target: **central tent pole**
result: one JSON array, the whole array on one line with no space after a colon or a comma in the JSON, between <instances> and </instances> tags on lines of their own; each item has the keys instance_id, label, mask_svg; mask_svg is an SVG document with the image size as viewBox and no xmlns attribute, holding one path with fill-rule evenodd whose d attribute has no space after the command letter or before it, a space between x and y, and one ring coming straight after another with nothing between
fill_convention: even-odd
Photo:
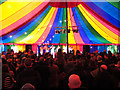
<instances>
[{"instance_id":1,"label":"central tent pole","mask_svg":"<svg viewBox=\"0 0 120 90\"><path fill-rule=\"evenodd\" d=\"M67 6L67 0L66 1L66 25L67 37L67 55L69 53L68 46L68 19Z\"/></svg>"}]
</instances>

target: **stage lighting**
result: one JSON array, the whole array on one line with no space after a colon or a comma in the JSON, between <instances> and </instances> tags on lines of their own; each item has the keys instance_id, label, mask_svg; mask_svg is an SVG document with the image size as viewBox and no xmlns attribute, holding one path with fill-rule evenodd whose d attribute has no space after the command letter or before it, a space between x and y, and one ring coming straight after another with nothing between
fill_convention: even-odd
<instances>
[{"instance_id":1,"label":"stage lighting","mask_svg":"<svg viewBox=\"0 0 120 90\"><path fill-rule=\"evenodd\" d=\"M65 29L63 29L63 33L65 33Z\"/></svg>"},{"instance_id":2,"label":"stage lighting","mask_svg":"<svg viewBox=\"0 0 120 90\"><path fill-rule=\"evenodd\" d=\"M58 34L58 32L59 31L55 30L55 34Z\"/></svg>"},{"instance_id":3,"label":"stage lighting","mask_svg":"<svg viewBox=\"0 0 120 90\"><path fill-rule=\"evenodd\" d=\"M59 33L61 33L62 29L59 29Z\"/></svg>"},{"instance_id":4,"label":"stage lighting","mask_svg":"<svg viewBox=\"0 0 120 90\"><path fill-rule=\"evenodd\" d=\"M75 33L78 33L78 29L73 29L74 34Z\"/></svg>"}]
</instances>

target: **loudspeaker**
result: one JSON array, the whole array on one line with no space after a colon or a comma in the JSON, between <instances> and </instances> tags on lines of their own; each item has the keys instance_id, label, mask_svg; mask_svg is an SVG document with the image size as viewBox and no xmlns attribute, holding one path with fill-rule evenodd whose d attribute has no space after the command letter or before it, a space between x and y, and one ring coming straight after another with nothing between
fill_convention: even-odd
<instances>
[{"instance_id":1,"label":"loudspeaker","mask_svg":"<svg viewBox=\"0 0 120 90\"><path fill-rule=\"evenodd\" d=\"M85 55L85 52L90 52L90 46L88 45L83 45L83 52Z\"/></svg>"},{"instance_id":2,"label":"loudspeaker","mask_svg":"<svg viewBox=\"0 0 120 90\"><path fill-rule=\"evenodd\" d=\"M32 51L32 45L26 45L26 52L30 51L28 50L31 49Z\"/></svg>"}]
</instances>

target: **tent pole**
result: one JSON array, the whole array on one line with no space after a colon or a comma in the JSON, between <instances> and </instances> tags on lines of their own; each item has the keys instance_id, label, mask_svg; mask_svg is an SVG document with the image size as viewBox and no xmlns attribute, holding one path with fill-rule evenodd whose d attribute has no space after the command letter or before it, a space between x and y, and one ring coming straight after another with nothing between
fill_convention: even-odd
<instances>
[{"instance_id":1,"label":"tent pole","mask_svg":"<svg viewBox=\"0 0 120 90\"><path fill-rule=\"evenodd\" d=\"M68 48L68 19L67 6L67 0L66 1L66 25L67 37L66 36L67 40L67 55L69 53Z\"/></svg>"}]
</instances>

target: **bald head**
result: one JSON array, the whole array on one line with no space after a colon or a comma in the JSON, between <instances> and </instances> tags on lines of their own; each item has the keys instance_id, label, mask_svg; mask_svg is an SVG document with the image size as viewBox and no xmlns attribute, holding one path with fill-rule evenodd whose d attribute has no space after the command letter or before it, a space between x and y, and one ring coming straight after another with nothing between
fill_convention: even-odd
<instances>
[{"instance_id":1,"label":"bald head","mask_svg":"<svg viewBox=\"0 0 120 90\"><path fill-rule=\"evenodd\" d=\"M69 83L68 84L69 88L73 89L76 88L80 88L81 84L81 81L79 76L75 74L72 74L69 78Z\"/></svg>"}]
</instances>

